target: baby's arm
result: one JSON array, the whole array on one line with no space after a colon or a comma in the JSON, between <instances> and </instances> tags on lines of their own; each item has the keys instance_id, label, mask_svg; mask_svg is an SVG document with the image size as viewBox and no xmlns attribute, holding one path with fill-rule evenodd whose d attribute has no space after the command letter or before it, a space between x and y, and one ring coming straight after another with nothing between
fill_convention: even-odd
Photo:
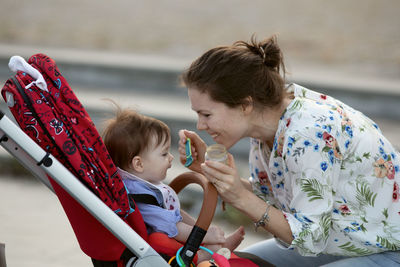
<instances>
[{"instance_id":1,"label":"baby's arm","mask_svg":"<svg viewBox=\"0 0 400 267\"><path fill-rule=\"evenodd\" d=\"M174 238L178 241L182 243L185 243L187 240L189 236L191 231L192 231L193 226L185 223L182 221L176 224L178 232L178 233Z\"/></svg>"},{"instance_id":2,"label":"baby's arm","mask_svg":"<svg viewBox=\"0 0 400 267\"><path fill-rule=\"evenodd\" d=\"M203 240L203 243L210 244L221 244L225 242L224 232L223 231L220 227L211 225L208 230ZM178 232L178 236L180 232L179 228L182 227L182 231L187 231L186 227L189 226L190 230L187 234L185 241L186 241L192 229L196 222L196 220L188 214L188 213L181 209L182 223L186 224L188 226L178 226L177 224Z\"/></svg>"},{"instance_id":3,"label":"baby's arm","mask_svg":"<svg viewBox=\"0 0 400 267\"><path fill-rule=\"evenodd\" d=\"M189 225L194 226L196 221L193 217L191 217L188 213L181 209L180 211L182 218L182 222L183 222Z\"/></svg>"},{"instance_id":4,"label":"baby's arm","mask_svg":"<svg viewBox=\"0 0 400 267\"><path fill-rule=\"evenodd\" d=\"M178 235L174 237L176 240L182 243L185 243L187 240L193 227L195 224L195 219L188 214L188 213L181 209L180 212L181 212L182 220L183 221L179 222L176 224L178 232Z\"/></svg>"},{"instance_id":5,"label":"baby's arm","mask_svg":"<svg viewBox=\"0 0 400 267\"><path fill-rule=\"evenodd\" d=\"M224 236L224 233L221 228L220 228L216 226L210 226L203 240L203 243L210 244L220 244L225 243L226 240ZM186 242L193 228L193 225L185 223L186 222L182 221L177 223L178 235L174 237L177 241L184 243Z\"/></svg>"}]
</instances>

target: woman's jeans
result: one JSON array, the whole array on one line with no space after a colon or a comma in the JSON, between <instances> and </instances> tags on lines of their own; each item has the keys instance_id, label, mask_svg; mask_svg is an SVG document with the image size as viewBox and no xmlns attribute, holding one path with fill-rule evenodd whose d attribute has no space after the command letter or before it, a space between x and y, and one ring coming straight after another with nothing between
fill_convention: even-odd
<instances>
[{"instance_id":1,"label":"woman's jeans","mask_svg":"<svg viewBox=\"0 0 400 267\"><path fill-rule=\"evenodd\" d=\"M253 254L279 267L313 266L343 267L347 266L352 267L372 267L383 266L385 267L400 266L400 251L393 252L393 251L369 255L370 256L354 257L346 257L326 255L321 255L317 257L308 257L302 256L294 250L288 250L279 248L274 239L270 239L255 244L244 249L242 251Z\"/></svg>"}]
</instances>

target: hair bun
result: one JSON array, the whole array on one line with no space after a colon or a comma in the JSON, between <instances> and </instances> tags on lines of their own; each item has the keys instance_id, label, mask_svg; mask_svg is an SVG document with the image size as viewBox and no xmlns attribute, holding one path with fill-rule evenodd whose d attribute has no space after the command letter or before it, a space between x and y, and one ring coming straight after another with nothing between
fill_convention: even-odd
<instances>
[{"instance_id":1,"label":"hair bun","mask_svg":"<svg viewBox=\"0 0 400 267\"><path fill-rule=\"evenodd\" d=\"M281 65L282 59L283 57L280 49L277 43L276 36L273 36L269 38L262 41L255 45L259 47L260 55L262 58L265 65L271 68L277 68Z\"/></svg>"},{"instance_id":2,"label":"hair bun","mask_svg":"<svg viewBox=\"0 0 400 267\"><path fill-rule=\"evenodd\" d=\"M266 66L275 70L279 71L280 66L283 65L283 56L279 47L277 43L277 39L275 35L260 42L257 41L255 35L253 35L249 43L242 41L238 41L234 43L234 46L238 46L245 47L252 53L261 57L262 63Z\"/></svg>"}]
</instances>

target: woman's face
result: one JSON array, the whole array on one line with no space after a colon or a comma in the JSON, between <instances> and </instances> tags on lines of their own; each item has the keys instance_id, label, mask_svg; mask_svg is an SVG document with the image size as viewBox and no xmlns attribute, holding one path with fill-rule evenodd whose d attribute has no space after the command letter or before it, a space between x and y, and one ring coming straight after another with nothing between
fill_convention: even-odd
<instances>
[{"instance_id":1,"label":"woman's face","mask_svg":"<svg viewBox=\"0 0 400 267\"><path fill-rule=\"evenodd\" d=\"M241 106L233 108L229 107L223 103L212 100L208 93L203 93L198 90L193 88L188 90L189 98L191 102L192 108L198 115L197 129L206 131L212 137L215 142L223 145L229 149L242 138L246 136L247 128L248 130L246 117Z\"/></svg>"}]
</instances>

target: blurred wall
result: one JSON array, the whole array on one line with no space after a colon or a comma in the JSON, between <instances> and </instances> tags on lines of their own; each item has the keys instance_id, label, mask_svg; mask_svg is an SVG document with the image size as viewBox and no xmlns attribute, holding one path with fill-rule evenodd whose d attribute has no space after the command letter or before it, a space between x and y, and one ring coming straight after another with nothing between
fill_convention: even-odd
<instances>
[{"instance_id":1,"label":"blurred wall","mask_svg":"<svg viewBox=\"0 0 400 267\"><path fill-rule=\"evenodd\" d=\"M254 32L260 38L266 37L272 34L278 34L279 41L284 51L289 70L294 72L306 65L327 68L339 69L349 74L375 76L389 78L398 78L400 73L400 20L398 16L400 0L345 0L331 1L309 0L298 1L284 0L277 1L267 0L234 0L230 1L216 0L158 0L134 1L120 0L110 1L100 0L70 1L52 0L2 0L0 14L0 43L41 47L57 47L93 50L108 50L133 53L167 55L173 57L194 58L208 48L222 44L229 44L240 39L248 40Z\"/></svg>"}]
</instances>

